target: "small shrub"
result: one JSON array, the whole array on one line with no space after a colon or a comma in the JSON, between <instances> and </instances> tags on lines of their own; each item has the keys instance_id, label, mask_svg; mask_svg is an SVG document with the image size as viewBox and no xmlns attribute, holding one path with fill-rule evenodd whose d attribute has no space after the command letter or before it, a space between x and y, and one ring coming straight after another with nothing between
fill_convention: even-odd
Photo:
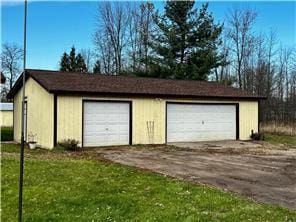
<instances>
[{"instance_id":1,"label":"small shrub","mask_svg":"<svg viewBox=\"0 0 296 222\"><path fill-rule=\"evenodd\" d=\"M264 134L260 133L254 133L252 130L251 136L250 136L252 140L264 140L265 138L264 139Z\"/></svg>"},{"instance_id":2,"label":"small shrub","mask_svg":"<svg viewBox=\"0 0 296 222\"><path fill-rule=\"evenodd\" d=\"M79 141L78 141L74 139L66 139L64 140L60 142L59 141L59 145L66 149L66 150L71 151L75 151L79 150L78 143L79 145Z\"/></svg>"}]
</instances>

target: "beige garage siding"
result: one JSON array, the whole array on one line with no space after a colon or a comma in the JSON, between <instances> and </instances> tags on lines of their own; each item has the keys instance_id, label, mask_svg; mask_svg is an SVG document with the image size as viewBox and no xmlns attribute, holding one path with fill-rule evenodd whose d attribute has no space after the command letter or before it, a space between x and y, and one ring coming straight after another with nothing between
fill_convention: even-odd
<instances>
[{"instance_id":1,"label":"beige garage siding","mask_svg":"<svg viewBox=\"0 0 296 222\"><path fill-rule=\"evenodd\" d=\"M132 136L132 144L165 143L165 105L164 101L157 100L153 99L137 99L101 97L58 96L57 101L57 142L67 139L73 138L79 141L81 146L82 140L82 99L105 100L111 100L132 101L132 111L133 115L132 128L133 133ZM154 138L148 135L147 121L154 122Z\"/></svg>"},{"instance_id":2,"label":"beige garage siding","mask_svg":"<svg viewBox=\"0 0 296 222\"><path fill-rule=\"evenodd\" d=\"M91 97L69 96L58 96L57 101L57 142L66 139L73 138L82 142L82 99L105 100L121 100L132 101L132 113L133 117L132 128L133 132L132 137L132 144L147 144L151 143L158 144L165 143L166 101L175 102L199 102L203 103L207 102L212 103L222 103L221 101L189 100L172 100L158 99L136 98L131 99L127 98L101 97ZM258 101L222 101L225 103L239 103L240 111L240 121L239 123L240 127L239 132L240 130L239 138L242 140L246 140L250 139L251 130L258 131ZM148 132L147 122L154 122L154 134L152 137Z\"/></svg>"},{"instance_id":3,"label":"beige garage siding","mask_svg":"<svg viewBox=\"0 0 296 222\"><path fill-rule=\"evenodd\" d=\"M81 146L82 130L82 99L83 98L79 97L58 96L57 99L57 142L59 142L65 139L75 139L79 141Z\"/></svg>"},{"instance_id":4,"label":"beige garage siding","mask_svg":"<svg viewBox=\"0 0 296 222\"><path fill-rule=\"evenodd\" d=\"M133 144L160 144L165 143L165 127L166 109L164 100L154 99L134 99L133 102ZM154 134L152 129L149 130L149 125L154 124Z\"/></svg>"},{"instance_id":5,"label":"beige garage siding","mask_svg":"<svg viewBox=\"0 0 296 222\"><path fill-rule=\"evenodd\" d=\"M27 134L31 133L36 134L35 140L36 140L38 145L45 148L53 148L53 127L54 123L53 116L54 109L53 98L53 94L50 94L32 78L29 78L26 83L27 110ZM20 89L14 98L14 140L20 143L21 133L21 113L22 101L22 89Z\"/></svg>"},{"instance_id":6,"label":"beige garage siding","mask_svg":"<svg viewBox=\"0 0 296 222\"><path fill-rule=\"evenodd\" d=\"M4 110L0 111L1 121L1 126L12 127L13 125L13 111L7 111L5 110L3 111Z\"/></svg>"},{"instance_id":7,"label":"beige garage siding","mask_svg":"<svg viewBox=\"0 0 296 222\"><path fill-rule=\"evenodd\" d=\"M253 132L258 132L258 117L259 119L258 112L258 102L256 101L253 101L249 102L240 102L240 117L239 115L240 121L240 139L243 140L249 140L250 138L251 130L255 131Z\"/></svg>"}]
</instances>

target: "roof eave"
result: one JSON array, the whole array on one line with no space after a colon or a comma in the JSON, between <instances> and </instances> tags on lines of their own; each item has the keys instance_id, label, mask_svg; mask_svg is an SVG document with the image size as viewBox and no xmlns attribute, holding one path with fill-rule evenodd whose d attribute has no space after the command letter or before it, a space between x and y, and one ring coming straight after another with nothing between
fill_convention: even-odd
<instances>
[{"instance_id":1,"label":"roof eave","mask_svg":"<svg viewBox=\"0 0 296 222\"><path fill-rule=\"evenodd\" d=\"M23 71L17 80L12 88L7 95L8 100L9 99L12 99L18 92L22 87L23 85L23 73L24 73ZM27 81L29 78L30 77L33 79L41 86L47 91L49 92L49 89L36 78L32 75L30 74L28 70L25 70L25 76L26 74L25 79L26 77L25 81Z\"/></svg>"},{"instance_id":2,"label":"roof eave","mask_svg":"<svg viewBox=\"0 0 296 222\"><path fill-rule=\"evenodd\" d=\"M152 97L173 98L182 98L203 99L210 99L212 100L217 99L222 100L220 99L227 100L241 100L247 101L245 100L255 101L268 99L266 97L258 96L247 96L243 97L235 96L213 96L193 95L186 95L166 94L162 94L142 93L135 93L105 92L97 92L81 91L77 91L57 90L49 90L49 93L51 93L59 95L71 95L76 96L80 95L95 96L101 95L102 96L116 96L121 97L119 96L128 97L126 96L135 97Z\"/></svg>"}]
</instances>

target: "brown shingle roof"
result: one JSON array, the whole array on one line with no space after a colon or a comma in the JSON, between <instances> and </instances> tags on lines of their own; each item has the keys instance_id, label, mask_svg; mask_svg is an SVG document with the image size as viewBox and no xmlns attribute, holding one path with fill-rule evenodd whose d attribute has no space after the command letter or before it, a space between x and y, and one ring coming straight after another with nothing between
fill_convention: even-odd
<instances>
[{"instance_id":1,"label":"brown shingle roof","mask_svg":"<svg viewBox=\"0 0 296 222\"><path fill-rule=\"evenodd\" d=\"M262 99L263 97L258 96L249 92L230 87L214 82L199 81L179 80L173 80L154 78L123 76L110 76L95 74L84 74L55 71L41 70L31 70L26 70L27 78L31 77L35 80L49 92L51 93L64 94L72 93L79 94L121 95L154 96L180 97L205 98L221 98L244 99ZM21 77L20 77L9 94L11 98L18 91L22 84Z\"/></svg>"}]
</instances>

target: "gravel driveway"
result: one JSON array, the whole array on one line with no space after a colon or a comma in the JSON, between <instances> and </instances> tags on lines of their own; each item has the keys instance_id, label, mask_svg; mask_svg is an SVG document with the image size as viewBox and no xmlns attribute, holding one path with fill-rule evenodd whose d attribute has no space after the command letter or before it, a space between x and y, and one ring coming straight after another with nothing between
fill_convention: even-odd
<instances>
[{"instance_id":1,"label":"gravel driveway","mask_svg":"<svg viewBox=\"0 0 296 222\"><path fill-rule=\"evenodd\" d=\"M217 187L224 190L235 192L254 199L260 202L270 203L296 209L296 149L283 146L276 146L268 144L258 144L250 142L230 141L222 142L184 143L170 145L125 147L118 147L102 149L96 149L97 153L104 158L114 162L149 170L194 182L206 184Z\"/></svg>"}]
</instances>

